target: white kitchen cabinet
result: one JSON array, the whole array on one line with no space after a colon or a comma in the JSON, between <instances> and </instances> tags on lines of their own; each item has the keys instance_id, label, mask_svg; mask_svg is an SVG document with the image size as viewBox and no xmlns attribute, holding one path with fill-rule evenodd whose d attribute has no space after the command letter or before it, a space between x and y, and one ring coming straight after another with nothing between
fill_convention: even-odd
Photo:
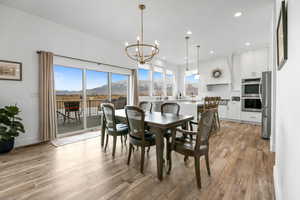
<instances>
[{"instance_id":1,"label":"white kitchen cabinet","mask_svg":"<svg viewBox=\"0 0 300 200\"><path fill-rule=\"evenodd\" d=\"M261 77L261 72L266 71L269 64L269 57L268 48L264 48L257 50L253 51L249 51L244 53L240 55L241 74L241 78L243 79L248 78L254 78Z\"/></svg>"},{"instance_id":2,"label":"white kitchen cabinet","mask_svg":"<svg viewBox=\"0 0 300 200\"><path fill-rule=\"evenodd\" d=\"M228 107L227 118L233 120L240 120L241 118L241 102L237 101L229 101L228 103Z\"/></svg>"},{"instance_id":3,"label":"white kitchen cabinet","mask_svg":"<svg viewBox=\"0 0 300 200\"><path fill-rule=\"evenodd\" d=\"M228 106L226 105L220 105L218 109L220 119L226 119L227 117L228 110Z\"/></svg>"},{"instance_id":4,"label":"white kitchen cabinet","mask_svg":"<svg viewBox=\"0 0 300 200\"><path fill-rule=\"evenodd\" d=\"M261 123L261 120L262 116L261 112L242 112L241 115L241 120L247 122L257 123Z\"/></svg>"}]
</instances>

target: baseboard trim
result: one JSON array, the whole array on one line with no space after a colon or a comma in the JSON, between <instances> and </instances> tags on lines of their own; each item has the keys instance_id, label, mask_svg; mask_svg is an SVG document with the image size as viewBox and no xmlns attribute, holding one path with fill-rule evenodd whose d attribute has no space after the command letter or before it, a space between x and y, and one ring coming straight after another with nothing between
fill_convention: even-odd
<instances>
[{"instance_id":1,"label":"baseboard trim","mask_svg":"<svg viewBox=\"0 0 300 200\"><path fill-rule=\"evenodd\" d=\"M276 165L274 165L273 170L273 180L274 178L273 183L274 181L275 198L277 200L282 200L281 195L282 195L281 190L281 188L279 186L279 182L278 169Z\"/></svg>"}]
</instances>

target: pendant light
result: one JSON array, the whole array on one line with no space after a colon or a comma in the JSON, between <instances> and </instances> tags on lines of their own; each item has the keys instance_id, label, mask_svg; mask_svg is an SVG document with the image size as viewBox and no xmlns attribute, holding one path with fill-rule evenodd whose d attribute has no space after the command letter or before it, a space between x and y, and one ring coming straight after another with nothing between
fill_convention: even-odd
<instances>
[{"instance_id":1,"label":"pendant light","mask_svg":"<svg viewBox=\"0 0 300 200\"><path fill-rule=\"evenodd\" d=\"M198 81L200 78L200 45L195 46L197 47L197 73L195 77Z\"/></svg>"}]
</instances>

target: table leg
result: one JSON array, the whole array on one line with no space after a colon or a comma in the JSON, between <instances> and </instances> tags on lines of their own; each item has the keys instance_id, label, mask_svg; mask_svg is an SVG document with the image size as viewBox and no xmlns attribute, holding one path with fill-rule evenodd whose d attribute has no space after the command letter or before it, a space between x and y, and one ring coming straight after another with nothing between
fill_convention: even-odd
<instances>
[{"instance_id":1,"label":"table leg","mask_svg":"<svg viewBox=\"0 0 300 200\"><path fill-rule=\"evenodd\" d=\"M163 160L164 144L164 140L162 130L158 128L152 128L153 132L157 136L155 137L156 145L156 150L157 168L157 176L160 181L164 180L163 179Z\"/></svg>"},{"instance_id":2,"label":"table leg","mask_svg":"<svg viewBox=\"0 0 300 200\"><path fill-rule=\"evenodd\" d=\"M101 146L103 147L104 146L105 136L105 126L106 126L103 113L101 113Z\"/></svg>"}]
</instances>

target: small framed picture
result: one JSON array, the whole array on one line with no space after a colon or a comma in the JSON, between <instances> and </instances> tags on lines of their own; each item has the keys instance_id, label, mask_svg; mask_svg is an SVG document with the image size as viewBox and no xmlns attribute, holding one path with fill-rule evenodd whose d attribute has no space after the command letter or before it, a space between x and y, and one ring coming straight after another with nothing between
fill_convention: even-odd
<instances>
[{"instance_id":1,"label":"small framed picture","mask_svg":"<svg viewBox=\"0 0 300 200\"><path fill-rule=\"evenodd\" d=\"M281 6L280 16L279 17L277 29L277 62L278 70L282 69L282 68L284 65L288 58L288 41L287 36L288 38L287 31L287 22L288 24L287 15L287 10L285 2L286 1L282 1Z\"/></svg>"},{"instance_id":2,"label":"small framed picture","mask_svg":"<svg viewBox=\"0 0 300 200\"><path fill-rule=\"evenodd\" d=\"M0 80L4 80L21 81L22 79L22 63L18 62L8 61L0 60Z\"/></svg>"}]
</instances>

